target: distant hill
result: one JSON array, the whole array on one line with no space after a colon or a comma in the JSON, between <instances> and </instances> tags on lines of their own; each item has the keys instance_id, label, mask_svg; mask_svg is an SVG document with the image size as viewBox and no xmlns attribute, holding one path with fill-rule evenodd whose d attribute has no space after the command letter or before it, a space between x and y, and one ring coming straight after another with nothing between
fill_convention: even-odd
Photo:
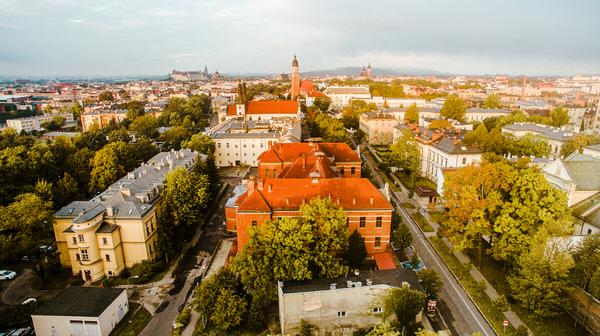
<instances>
[{"instance_id":1,"label":"distant hill","mask_svg":"<svg viewBox=\"0 0 600 336\"><path fill-rule=\"evenodd\" d=\"M374 76L393 76L412 75L416 76L431 75L446 75L448 74L437 71L423 68L375 68L371 69ZM363 67L353 66L324 70L319 70L303 72L302 75L309 76L358 76L362 70Z\"/></svg>"}]
</instances>

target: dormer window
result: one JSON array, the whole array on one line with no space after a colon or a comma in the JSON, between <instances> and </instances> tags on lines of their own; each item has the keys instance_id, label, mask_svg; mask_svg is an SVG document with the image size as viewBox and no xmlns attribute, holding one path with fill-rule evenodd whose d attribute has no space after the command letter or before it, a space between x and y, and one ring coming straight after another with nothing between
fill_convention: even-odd
<instances>
[{"instance_id":1,"label":"dormer window","mask_svg":"<svg viewBox=\"0 0 600 336\"><path fill-rule=\"evenodd\" d=\"M73 214L75 210L75 208L71 208L68 210L68 214Z\"/></svg>"}]
</instances>

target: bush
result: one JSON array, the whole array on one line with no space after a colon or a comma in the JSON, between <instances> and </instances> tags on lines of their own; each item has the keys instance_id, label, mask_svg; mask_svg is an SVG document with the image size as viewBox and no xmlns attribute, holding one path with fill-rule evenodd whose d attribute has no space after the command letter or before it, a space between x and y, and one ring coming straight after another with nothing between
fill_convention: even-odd
<instances>
[{"instance_id":1,"label":"bush","mask_svg":"<svg viewBox=\"0 0 600 336\"><path fill-rule=\"evenodd\" d=\"M300 325L299 336L309 336L311 335L310 328L309 324L303 319L300 320Z\"/></svg>"},{"instance_id":2,"label":"bush","mask_svg":"<svg viewBox=\"0 0 600 336\"><path fill-rule=\"evenodd\" d=\"M69 286L79 286L83 284L84 282L81 276L74 276L69 279Z\"/></svg>"},{"instance_id":3,"label":"bush","mask_svg":"<svg viewBox=\"0 0 600 336\"><path fill-rule=\"evenodd\" d=\"M163 271L166 267L165 263L161 261L152 263L152 262L146 260L135 264L130 268L129 272L131 277L137 277L136 279L132 279L132 283L146 283L150 281L155 275Z\"/></svg>"}]
</instances>

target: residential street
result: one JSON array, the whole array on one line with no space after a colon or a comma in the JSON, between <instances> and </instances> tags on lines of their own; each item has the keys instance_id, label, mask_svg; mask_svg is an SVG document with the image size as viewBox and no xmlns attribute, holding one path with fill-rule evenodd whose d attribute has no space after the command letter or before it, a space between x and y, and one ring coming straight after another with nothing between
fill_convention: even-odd
<instances>
[{"instance_id":1,"label":"residential street","mask_svg":"<svg viewBox=\"0 0 600 336\"><path fill-rule=\"evenodd\" d=\"M192 292L195 283L200 281L200 276L208 263L210 257L218 245L220 240L227 237L223 230L224 212L224 205L228 198L229 194L239 179L224 180L230 184L217 206L218 207L209 222L204 226L202 235L198 241L185 256L179 271L175 276L175 280L171 288L158 308L150 321L139 335L142 336L165 335L169 335L173 328L173 324L179 312Z\"/></svg>"},{"instance_id":2,"label":"residential street","mask_svg":"<svg viewBox=\"0 0 600 336\"><path fill-rule=\"evenodd\" d=\"M476 332L478 332L485 336L497 335L470 298L430 243L415 221L409 215L407 211L402 205L402 199L407 197L401 193L396 193L392 192L392 197L395 208L408 226L413 236L413 245L421 259L427 267L438 272L443 283L442 289L439 295L440 303L440 312L449 326L453 335L471 335ZM371 169L373 175L380 181L384 181L376 167L366 156L361 154L361 158L368 164Z\"/></svg>"}]
</instances>

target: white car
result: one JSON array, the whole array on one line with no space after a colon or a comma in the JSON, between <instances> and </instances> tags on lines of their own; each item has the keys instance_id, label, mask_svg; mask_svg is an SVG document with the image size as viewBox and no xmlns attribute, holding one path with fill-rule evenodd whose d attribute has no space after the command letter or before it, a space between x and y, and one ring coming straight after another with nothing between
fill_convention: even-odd
<instances>
[{"instance_id":1,"label":"white car","mask_svg":"<svg viewBox=\"0 0 600 336\"><path fill-rule=\"evenodd\" d=\"M13 271L5 270L0 270L0 280L7 280L14 279L17 275L17 273Z\"/></svg>"}]
</instances>

